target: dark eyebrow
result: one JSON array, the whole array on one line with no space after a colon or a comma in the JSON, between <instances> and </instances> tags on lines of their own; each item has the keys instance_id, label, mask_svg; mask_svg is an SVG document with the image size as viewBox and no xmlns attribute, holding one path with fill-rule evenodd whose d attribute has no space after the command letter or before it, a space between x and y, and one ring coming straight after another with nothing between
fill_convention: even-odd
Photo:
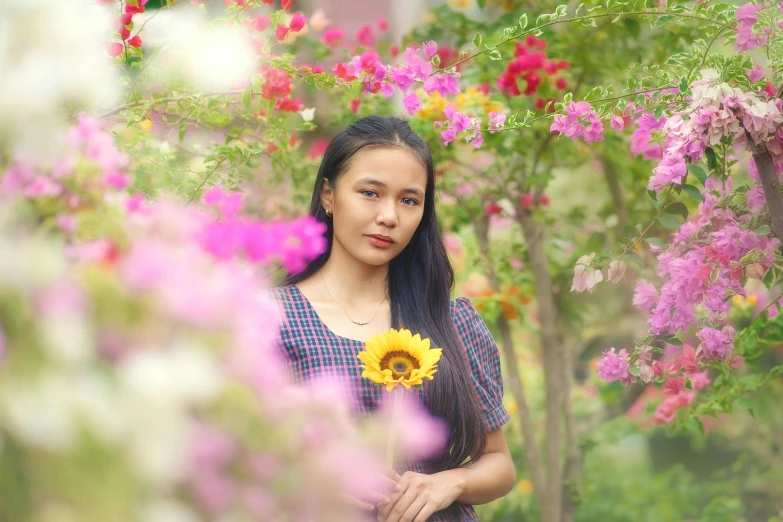
<instances>
[{"instance_id":1,"label":"dark eyebrow","mask_svg":"<svg viewBox=\"0 0 783 522\"><path fill-rule=\"evenodd\" d=\"M375 186L383 188L387 188L386 184L378 180L371 178L363 178L356 181L356 184L359 185L363 184ZM403 189L403 192L411 193L412 194L417 195L422 198L426 197L425 196L424 192L417 188L411 187Z\"/></svg>"}]
</instances>

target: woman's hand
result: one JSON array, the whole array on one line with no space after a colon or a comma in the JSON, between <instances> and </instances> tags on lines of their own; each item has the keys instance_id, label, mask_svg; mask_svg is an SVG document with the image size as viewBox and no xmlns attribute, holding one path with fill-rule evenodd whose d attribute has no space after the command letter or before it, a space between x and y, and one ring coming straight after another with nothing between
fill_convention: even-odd
<instances>
[{"instance_id":1,"label":"woman's hand","mask_svg":"<svg viewBox=\"0 0 783 522\"><path fill-rule=\"evenodd\" d=\"M386 470L379 481L369 486L343 494L343 501L349 506L361 512L371 512L377 508L390 502L391 496L396 492L400 491L401 488L398 483L401 479L400 475L394 470Z\"/></svg>"},{"instance_id":2,"label":"woman's hand","mask_svg":"<svg viewBox=\"0 0 783 522\"><path fill-rule=\"evenodd\" d=\"M464 480L459 470L450 470L444 472L428 475L412 472L405 472L399 482L400 490L393 494L390 502L378 508L378 522L424 522L434 513L451 505L460 495L464 486Z\"/></svg>"}]
</instances>

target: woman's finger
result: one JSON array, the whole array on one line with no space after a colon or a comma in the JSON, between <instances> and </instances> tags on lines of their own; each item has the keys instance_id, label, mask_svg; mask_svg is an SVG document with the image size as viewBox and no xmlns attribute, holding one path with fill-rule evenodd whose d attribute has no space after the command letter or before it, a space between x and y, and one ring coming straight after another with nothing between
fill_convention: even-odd
<instances>
[{"instance_id":1,"label":"woman's finger","mask_svg":"<svg viewBox=\"0 0 783 522\"><path fill-rule=\"evenodd\" d=\"M425 507L428 503L423 497L420 496L415 498L411 504L404 512L400 517L400 520L408 521L412 521L417 518L419 514Z\"/></svg>"},{"instance_id":2,"label":"woman's finger","mask_svg":"<svg viewBox=\"0 0 783 522\"><path fill-rule=\"evenodd\" d=\"M359 499L351 495L343 494L342 497L344 503L359 510L369 512L373 511L375 509L375 505Z\"/></svg>"}]
</instances>

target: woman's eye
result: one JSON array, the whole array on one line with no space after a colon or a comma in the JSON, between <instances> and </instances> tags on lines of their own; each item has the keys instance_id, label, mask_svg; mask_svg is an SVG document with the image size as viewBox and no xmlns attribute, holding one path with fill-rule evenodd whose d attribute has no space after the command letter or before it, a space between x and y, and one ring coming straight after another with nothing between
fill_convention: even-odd
<instances>
[{"instance_id":1,"label":"woman's eye","mask_svg":"<svg viewBox=\"0 0 783 522\"><path fill-rule=\"evenodd\" d=\"M417 201L413 199L409 198L404 198L402 201L404 205L413 206L417 204Z\"/></svg>"},{"instance_id":2,"label":"woman's eye","mask_svg":"<svg viewBox=\"0 0 783 522\"><path fill-rule=\"evenodd\" d=\"M363 192L362 190L362 195L369 197L373 197L377 194L373 191L369 190L364 190Z\"/></svg>"}]
</instances>

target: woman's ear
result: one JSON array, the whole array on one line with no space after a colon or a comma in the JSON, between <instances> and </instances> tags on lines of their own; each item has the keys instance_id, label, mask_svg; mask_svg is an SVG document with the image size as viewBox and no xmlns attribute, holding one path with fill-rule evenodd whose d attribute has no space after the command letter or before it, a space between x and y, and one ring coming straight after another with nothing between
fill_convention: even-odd
<instances>
[{"instance_id":1,"label":"woman's ear","mask_svg":"<svg viewBox=\"0 0 783 522\"><path fill-rule=\"evenodd\" d=\"M329 214L333 214L334 202L334 198L335 192L330 183L329 179L324 178L322 185L321 196L321 203L323 207Z\"/></svg>"}]
</instances>

